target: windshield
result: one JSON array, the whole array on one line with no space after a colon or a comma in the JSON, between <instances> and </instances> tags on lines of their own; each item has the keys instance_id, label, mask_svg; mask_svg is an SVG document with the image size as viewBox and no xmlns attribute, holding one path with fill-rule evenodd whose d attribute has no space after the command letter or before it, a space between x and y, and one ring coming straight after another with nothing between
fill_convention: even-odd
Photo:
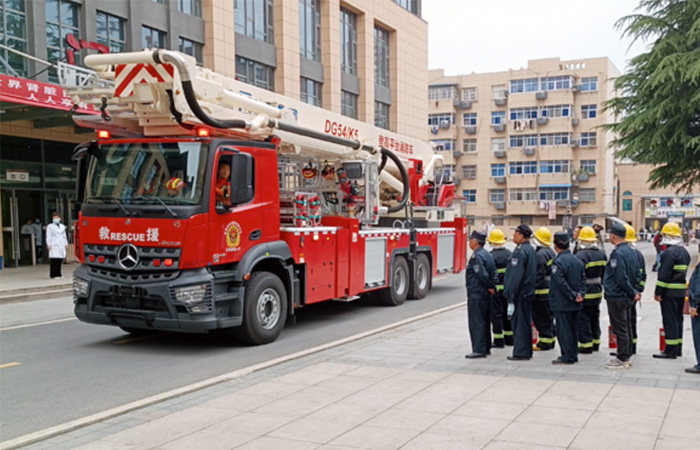
<instances>
[{"instance_id":1,"label":"windshield","mask_svg":"<svg viewBox=\"0 0 700 450\"><path fill-rule=\"evenodd\" d=\"M88 173L86 191L86 202L96 203L192 205L200 202L203 190L207 153L205 144L198 142L175 142L171 143L137 143L102 145L93 156Z\"/></svg>"}]
</instances>

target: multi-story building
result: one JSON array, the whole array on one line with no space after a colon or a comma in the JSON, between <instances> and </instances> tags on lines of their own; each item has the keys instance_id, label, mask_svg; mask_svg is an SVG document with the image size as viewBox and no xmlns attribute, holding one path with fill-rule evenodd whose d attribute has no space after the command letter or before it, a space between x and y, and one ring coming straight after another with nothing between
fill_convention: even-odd
<instances>
[{"instance_id":1,"label":"multi-story building","mask_svg":"<svg viewBox=\"0 0 700 450\"><path fill-rule=\"evenodd\" d=\"M612 78L620 74L608 58L596 58L567 61L551 58L529 61L527 68L495 73L445 76L443 70L430 70L429 76L427 137L443 152L447 171L451 172L464 199L464 213L475 223L489 222L505 226L519 224L569 226L581 223L605 223L605 217L615 216L617 204L614 152L610 147L611 135L599 126L611 122L610 113L603 111L603 103L613 96Z\"/></svg>"},{"instance_id":2,"label":"multi-story building","mask_svg":"<svg viewBox=\"0 0 700 450\"><path fill-rule=\"evenodd\" d=\"M0 0L0 153L0 178L3 238L0 242L0 256L6 265L18 265L22 259L19 231L26 218L37 218L45 225L55 210L61 212L70 229L79 209L75 202L76 165L69 159L75 144L94 138L92 131L76 127L71 117L72 103L59 86L57 70L41 61L54 63L60 60L79 66L88 53L134 51L156 47L182 51L195 57L199 63L213 70L335 112L417 138L426 138L421 127L425 120L427 88L427 23L421 19L421 0L19 0Z\"/></svg>"}]
</instances>

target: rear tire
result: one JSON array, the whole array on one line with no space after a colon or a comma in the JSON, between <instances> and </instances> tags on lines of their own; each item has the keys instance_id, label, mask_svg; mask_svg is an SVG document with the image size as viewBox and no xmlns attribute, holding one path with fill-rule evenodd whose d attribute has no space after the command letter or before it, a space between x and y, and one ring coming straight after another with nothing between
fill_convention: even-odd
<instances>
[{"instance_id":1,"label":"rear tire","mask_svg":"<svg viewBox=\"0 0 700 450\"><path fill-rule=\"evenodd\" d=\"M432 280L432 272L429 259L425 253L419 253L416 258L414 274L412 274L408 298L413 299L421 299L425 297L431 288Z\"/></svg>"},{"instance_id":2,"label":"rear tire","mask_svg":"<svg viewBox=\"0 0 700 450\"><path fill-rule=\"evenodd\" d=\"M274 274L266 272L257 272L252 275L245 288L243 322L238 331L238 335L241 341L253 345L260 345L270 343L277 339L285 325L287 314L287 295L285 287L281 280Z\"/></svg>"},{"instance_id":3,"label":"rear tire","mask_svg":"<svg viewBox=\"0 0 700 450\"><path fill-rule=\"evenodd\" d=\"M386 288L378 292L381 304L387 306L398 306L404 303L408 295L410 279L410 274L407 262L403 257L396 257L391 268L391 276L390 285Z\"/></svg>"}]
</instances>

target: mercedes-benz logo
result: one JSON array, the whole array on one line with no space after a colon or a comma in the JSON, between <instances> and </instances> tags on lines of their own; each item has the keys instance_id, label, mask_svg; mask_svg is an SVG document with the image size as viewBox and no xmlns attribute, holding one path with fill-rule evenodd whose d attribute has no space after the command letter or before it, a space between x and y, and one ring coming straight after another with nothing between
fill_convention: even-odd
<instances>
[{"instance_id":1,"label":"mercedes-benz logo","mask_svg":"<svg viewBox=\"0 0 700 450\"><path fill-rule=\"evenodd\" d=\"M135 268L138 263L139 258L138 253L137 247L132 244L128 243L121 246L118 251L117 255L117 259L121 267L127 270L131 270Z\"/></svg>"}]
</instances>

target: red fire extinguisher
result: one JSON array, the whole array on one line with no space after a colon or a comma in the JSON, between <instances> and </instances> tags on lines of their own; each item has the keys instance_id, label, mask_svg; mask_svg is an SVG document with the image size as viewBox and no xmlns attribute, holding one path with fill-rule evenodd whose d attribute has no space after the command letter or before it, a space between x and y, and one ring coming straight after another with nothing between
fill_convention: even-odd
<instances>
[{"instance_id":1,"label":"red fire extinguisher","mask_svg":"<svg viewBox=\"0 0 700 450\"><path fill-rule=\"evenodd\" d=\"M532 326L532 335L533 345L536 345L538 341L538 332L535 326L534 321L531 326Z\"/></svg>"},{"instance_id":2,"label":"red fire extinguisher","mask_svg":"<svg viewBox=\"0 0 700 450\"><path fill-rule=\"evenodd\" d=\"M660 328L659 330L659 334L660 342L659 340L660 347L659 347L661 352L664 352L666 348L665 332L664 328Z\"/></svg>"},{"instance_id":3,"label":"red fire extinguisher","mask_svg":"<svg viewBox=\"0 0 700 450\"><path fill-rule=\"evenodd\" d=\"M617 336L612 332L612 328L610 325L608 328L609 341L608 346L611 349L616 349L617 347Z\"/></svg>"}]
</instances>

